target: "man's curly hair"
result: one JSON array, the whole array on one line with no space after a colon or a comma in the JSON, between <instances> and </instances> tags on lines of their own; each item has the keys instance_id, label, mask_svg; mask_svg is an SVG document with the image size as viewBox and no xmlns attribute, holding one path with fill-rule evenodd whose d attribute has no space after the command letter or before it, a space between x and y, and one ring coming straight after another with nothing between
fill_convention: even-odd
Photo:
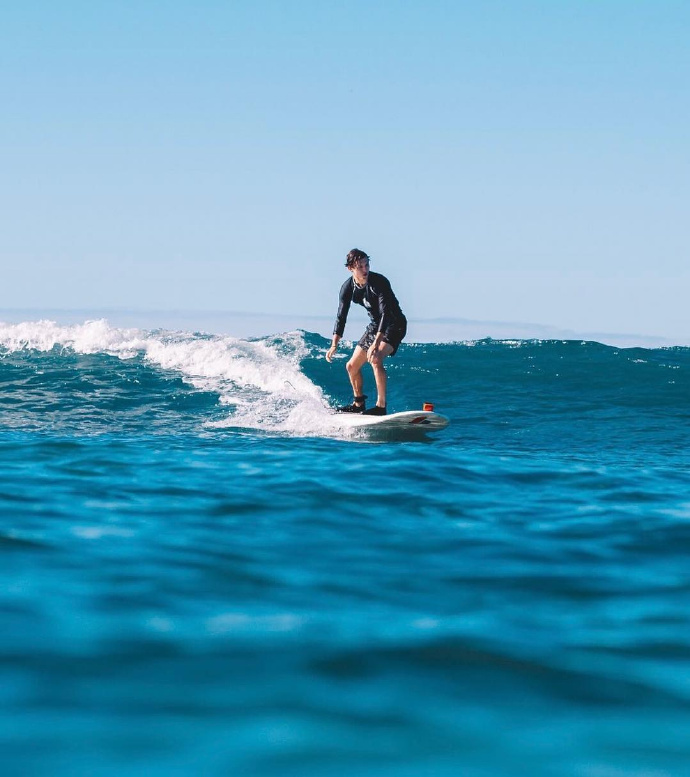
<instances>
[{"instance_id":1,"label":"man's curly hair","mask_svg":"<svg viewBox=\"0 0 690 777\"><path fill-rule=\"evenodd\" d=\"M358 262L368 260L370 257L363 251L354 247L347 255L346 260L346 267L349 269L353 268Z\"/></svg>"}]
</instances>

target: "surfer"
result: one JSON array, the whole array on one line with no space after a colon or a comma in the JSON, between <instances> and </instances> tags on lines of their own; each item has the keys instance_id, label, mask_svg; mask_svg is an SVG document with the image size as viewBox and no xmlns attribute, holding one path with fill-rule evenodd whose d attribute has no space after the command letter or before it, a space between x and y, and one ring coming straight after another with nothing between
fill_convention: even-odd
<instances>
[{"instance_id":1,"label":"surfer","mask_svg":"<svg viewBox=\"0 0 690 777\"><path fill-rule=\"evenodd\" d=\"M354 396L353 404L337 408L337 412L360 413L371 415L386 415L386 401L387 377L383 364L385 358L394 355L406 333L407 321L386 277L370 270L370 257L363 251L353 248L347 255L345 264L352 276L340 288L338 311L334 328L332 343L326 354L327 361L331 362L343 335L351 302L364 306L371 320L346 366ZM372 365L378 396L375 406L367 410L363 386L362 368L367 361Z\"/></svg>"}]
</instances>

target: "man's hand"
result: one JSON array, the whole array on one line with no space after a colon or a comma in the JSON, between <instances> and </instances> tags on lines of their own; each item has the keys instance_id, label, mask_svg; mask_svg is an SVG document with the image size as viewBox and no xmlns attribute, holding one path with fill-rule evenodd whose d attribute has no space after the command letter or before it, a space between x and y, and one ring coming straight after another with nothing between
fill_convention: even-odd
<instances>
[{"instance_id":1,"label":"man's hand","mask_svg":"<svg viewBox=\"0 0 690 777\"><path fill-rule=\"evenodd\" d=\"M326 354L326 359L329 363L332 362L334 356L336 352L338 347L338 343L335 343L331 345Z\"/></svg>"},{"instance_id":2,"label":"man's hand","mask_svg":"<svg viewBox=\"0 0 690 777\"><path fill-rule=\"evenodd\" d=\"M367 361L372 364L372 360L378 349L379 343L375 341L367 350Z\"/></svg>"}]
</instances>

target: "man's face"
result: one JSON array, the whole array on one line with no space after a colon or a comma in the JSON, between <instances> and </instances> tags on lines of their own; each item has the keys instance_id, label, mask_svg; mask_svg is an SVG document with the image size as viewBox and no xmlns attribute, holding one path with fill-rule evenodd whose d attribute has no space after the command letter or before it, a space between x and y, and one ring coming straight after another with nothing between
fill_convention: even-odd
<instances>
[{"instance_id":1,"label":"man's face","mask_svg":"<svg viewBox=\"0 0 690 777\"><path fill-rule=\"evenodd\" d=\"M355 281L359 285L365 285L368 277L370 263L369 258L365 260L360 260L353 265L350 269Z\"/></svg>"}]
</instances>

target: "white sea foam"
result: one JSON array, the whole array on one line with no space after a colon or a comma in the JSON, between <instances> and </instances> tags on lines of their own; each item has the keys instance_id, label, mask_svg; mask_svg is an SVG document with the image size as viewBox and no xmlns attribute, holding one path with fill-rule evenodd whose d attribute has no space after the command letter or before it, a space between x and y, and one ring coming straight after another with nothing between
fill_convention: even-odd
<instances>
[{"instance_id":1,"label":"white sea foam","mask_svg":"<svg viewBox=\"0 0 690 777\"><path fill-rule=\"evenodd\" d=\"M185 381L200 390L218 393L220 403L228 406L230 415L224 420L210 424L217 428L243 428L302 435L348 436L353 432L330 413L323 391L301 372L300 361L307 353L303 333L293 332L272 338L245 340L225 335L207 335L179 332L115 328L102 319L65 327L47 320L10 324L0 323L0 346L8 351L35 350L43 352L65 349L82 354L104 353L122 359L141 357L157 367L179 373Z\"/></svg>"}]
</instances>

